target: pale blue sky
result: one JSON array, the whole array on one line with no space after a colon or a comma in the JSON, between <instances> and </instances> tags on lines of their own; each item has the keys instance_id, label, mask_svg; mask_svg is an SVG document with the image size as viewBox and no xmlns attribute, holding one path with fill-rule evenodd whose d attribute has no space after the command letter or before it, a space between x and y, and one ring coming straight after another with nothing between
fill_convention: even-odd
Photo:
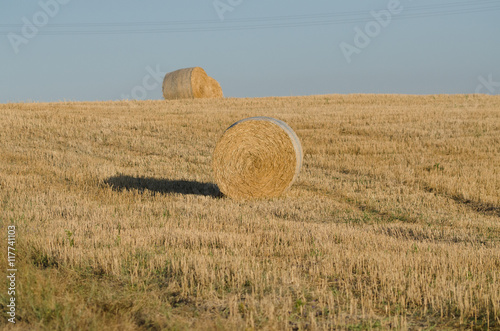
<instances>
[{"instance_id":1,"label":"pale blue sky","mask_svg":"<svg viewBox=\"0 0 500 331\"><path fill-rule=\"evenodd\" d=\"M243 0L217 0L233 9L224 13L222 22L214 6L214 1L147 1L44 0L37 1L3 1L0 7L0 102L79 100L115 100L129 98L162 99L161 86L152 79L146 79L149 71L159 68L161 75L183 67L200 66L221 83L226 97L252 97L347 93L403 93L408 94L473 93L477 90L483 93L500 94L500 1L449 0L445 1L400 0L401 12L391 14L391 20L378 30L371 12L386 9L392 0L353 1ZM340 44L355 46L356 26L363 31L367 25L373 28L369 45L351 54L349 64L341 49ZM24 26L38 20L38 32L34 33ZM52 6L58 1L59 9ZM489 85L478 89L479 84Z\"/></svg>"}]
</instances>

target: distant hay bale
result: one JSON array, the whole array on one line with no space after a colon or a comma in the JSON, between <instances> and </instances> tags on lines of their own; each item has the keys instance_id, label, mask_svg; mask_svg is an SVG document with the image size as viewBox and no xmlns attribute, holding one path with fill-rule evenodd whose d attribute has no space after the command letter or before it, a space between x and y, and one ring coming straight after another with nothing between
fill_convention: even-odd
<instances>
[{"instance_id":1,"label":"distant hay bale","mask_svg":"<svg viewBox=\"0 0 500 331\"><path fill-rule=\"evenodd\" d=\"M209 76L208 77L207 89L208 93L207 94L211 96L208 98L223 98L223 92L221 87L219 83L213 78Z\"/></svg>"},{"instance_id":2,"label":"distant hay bale","mask_svg":"<svg viewBox=\"0 0 500 331\"><path fill-rule=\"evenodd\" d=\"M212 98L223 98L223 92L218 82L214 79L206 74L205 70L199 67L195 67L191 68L182 69L172 72L166 74L164 79L162 89L164 98L168 100L175 99Z\"/></svg>"},{"instance_id":3,"label":"distant hay bale","mask_svg":"<svg viewBox=\"0 0 500 331\"><path fill-rule=\"evenodd\" d=\"M260 198L270 198L279 196L293 184L300 171L303 158L301 143L294 131L285 123L279 120L267 117L252 117L236 122L227 129L217 144L213 156L213 167L215 180L221 192L229 197L237 199Z\"/></svg>"}]
</instances>

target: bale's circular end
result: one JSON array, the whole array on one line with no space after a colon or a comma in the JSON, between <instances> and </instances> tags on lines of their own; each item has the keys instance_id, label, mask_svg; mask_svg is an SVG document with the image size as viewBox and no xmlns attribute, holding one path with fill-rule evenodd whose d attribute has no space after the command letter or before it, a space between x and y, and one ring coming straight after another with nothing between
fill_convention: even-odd
<instances>
[{"instance_id":1,"label":"bale's circular end","mask_svg":"<svg viewBox=\"0 0 500 331\"><path fill-rule=\"evenodd\" d=\"M239 199L276 197L280 195L293 184L300 171L303 157L300 141L292 129L285 123L279 120L267 117L253 117L236 122L227 129L217 144L213 156L213 165L215 180L222 193L229 197Z\"/></svg>"}]
</instances>

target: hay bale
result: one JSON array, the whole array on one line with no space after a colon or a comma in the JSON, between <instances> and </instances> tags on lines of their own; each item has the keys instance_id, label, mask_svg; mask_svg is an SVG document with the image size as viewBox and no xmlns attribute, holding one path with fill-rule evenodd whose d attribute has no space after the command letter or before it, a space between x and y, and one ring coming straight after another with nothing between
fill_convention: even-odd
<instances>
[{"instance_id":1,"label":"hay bale","mask_svg":"<svg viewBox=\"0 0 500 331\"><path fill-rule=\"evenodd\" d=\"M206 86L206 88L208 92L207 94L211 96L208 98L223 98L223 92L221 87L219 83L213 78L209 76L208 77L208 83Z\"/></svg>"},{"instance_id":2,"label":"hay bale","mask_svg":"<svg viewBox=\"0 0 500 331\"><path fill-rule=\"evenodd\" d=\"M222 90L218 82L214 79L206 74L205 70L199 67L195 67L189 68L182 69L166 74L163 83L162 89L164 98L168 100L176 99L211 98L222 98L223 94Z\"/></svg>"},{"instance_id":3,"label":"hay bale","mask_svg":"<svg viewBox=\"0 0 500 331\"><path fill-rule=\"evenodd\" d=\"M292 129L285 123L279 120L267 117L253 117L236 122L227 129L217 144L213 156L213 167L215 180L222 193L229 197L239 199L276 197L280 195L293 184L299 173L301 168L303 157L301 144L299 139Z\"/></svg>"}]
</instances>

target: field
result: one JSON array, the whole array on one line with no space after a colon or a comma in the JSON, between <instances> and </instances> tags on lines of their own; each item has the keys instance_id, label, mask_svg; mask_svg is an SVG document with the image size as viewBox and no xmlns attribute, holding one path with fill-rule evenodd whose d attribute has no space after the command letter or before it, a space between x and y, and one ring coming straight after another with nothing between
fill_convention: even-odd
<instances>
[{"instance_id":1,"label":"field","mask_svg":"<svg viewBox=\"0 0 500 331\"><path fill-rule=\"evenodd\" d=\"M0 242L2 278L7 270L7 225L17 225L17 329L29 330L150 330L339 329L500 329L500 97L473 95L404 96L388 95L328 95L307 97L166 101L80 102L0 104ZM241 118L264 115L287 121L301 139L305 154L302 171L296 183L282 198L237 202L222 196L213 182L211 155L218 139L229 125ZM2 285L0 294L1 328L12 329L6 318L8 293Z\"/></svg>"}]
</instances>

